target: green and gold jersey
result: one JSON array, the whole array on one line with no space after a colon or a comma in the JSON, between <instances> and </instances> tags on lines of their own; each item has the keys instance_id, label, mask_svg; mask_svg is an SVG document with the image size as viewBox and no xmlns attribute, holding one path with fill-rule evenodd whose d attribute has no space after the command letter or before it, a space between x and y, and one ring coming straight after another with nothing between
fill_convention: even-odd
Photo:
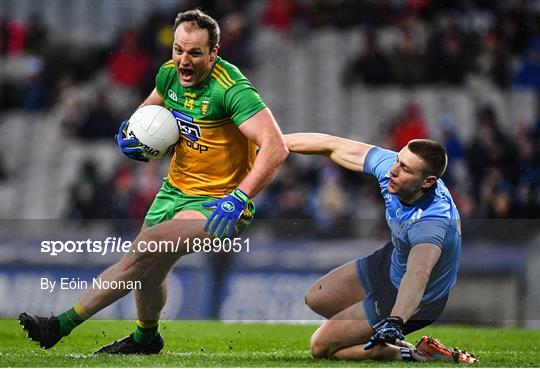
<instances>
[{"instance_id":1,"label":"green and gold jersey","mask_svg":"<svg viewBox=\"0 0 540 369\"><path fill-rule=\"evenodd\" d=\"M180 139L175 148L175 152L169 168L168 181L187 195L201 195L221 197L235 189L251 169L256 156L256 145L247 139L237 127L265 107L257 92L246 77L242 75L238 68L218 57L209 75L194 88L185 88L181 86L175 66L171 60L162 65L156 77L156 90L163 100L166 108L175 110L185 115L185 119L177 119L180 129Z\"/></svg>"}]
</instances>

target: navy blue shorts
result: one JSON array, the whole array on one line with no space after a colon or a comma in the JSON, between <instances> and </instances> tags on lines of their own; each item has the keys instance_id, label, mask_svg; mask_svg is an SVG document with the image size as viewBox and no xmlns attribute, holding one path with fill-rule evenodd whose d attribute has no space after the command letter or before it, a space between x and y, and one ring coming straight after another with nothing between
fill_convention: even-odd
<instances>
[{"instance_id":1,"label":"navy blue shorts","mask_svg":"<svg viewBox=\"0 0 540 369\"><path fill-rule=\"evenodd\" d=\"M364 311L369 323L372 327L379 321L389 316L394 306L396 299L398 290L395 288L390 279L390 271L391 257L393 246L391 242L382 248L363 258L356 260L357 269L359 278L363 286L366 296L363 302ZM448 297L448 294L440 299L420 305L418 311L406 322L403 332L405 335L423 328L429 325L439 317L445 308Z\"/></svg>"}]
</instances>

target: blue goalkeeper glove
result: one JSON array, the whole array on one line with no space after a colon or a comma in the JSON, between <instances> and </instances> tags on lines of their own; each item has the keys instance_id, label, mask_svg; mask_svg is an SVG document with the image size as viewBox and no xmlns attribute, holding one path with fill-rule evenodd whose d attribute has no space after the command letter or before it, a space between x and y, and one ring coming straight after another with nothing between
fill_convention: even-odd
<instances>
[{"instance_id":1,"label":"blue goalkeeper glove","mask_svg":"<svg viewBox=\"0 0 540 369\"><path fill-rule=\"evenodd\" d=\"M225 197L203 205L206 209L215 208L213 212L208 219L204 228L211 236L218 237L231 237L235 230L236 225L241 217L246 207L250 200L248 195L239 189L236 189Z\"/></svg>"},{"instance_id":2,"label":"blue goalkeeper glove","mask_svg":"<svg viewBox=\"0 0 540 369\"><path fill-rule=\"evenodd\" d=\"M402 332L403 331L404 323L402 318L397 316L391 316L379 322L373 327L376 332L364 346L364 350L369 350L379 344L384 343L395 344L397 340L403 340L404 336Z\"/></svg>"},{"instance_id":3,"label":"blue goalkeeper glove","mask_svg":"<svg viewBox=\"0 0 540 369\"><path fill-rule=\"evenodd\" d=\"M121 123L118 133L115 137L118 146L124 155L131 159L141 161L147 162L149 161L139 144L138 140L134 138L127 138L125 135L124 130L129 120L126 120Z\"/></svg>"}]
</instances>

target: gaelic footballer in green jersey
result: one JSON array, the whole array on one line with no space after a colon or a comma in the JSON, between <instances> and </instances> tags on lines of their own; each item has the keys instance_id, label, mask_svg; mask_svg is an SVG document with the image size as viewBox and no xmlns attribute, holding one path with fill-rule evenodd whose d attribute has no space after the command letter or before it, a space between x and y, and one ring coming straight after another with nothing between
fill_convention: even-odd
<instances>
[{"instance_id":1,"label":"gaelic footballer in green jersey","mask_svg":"<svg viewBox=\"0 0 540 369\"><path fill-rule=\"evenodd\" d=\"M243 219L246 213L252 216L251 199L272 180L288 153L283 137L271 113L261 100L257 92L237 68L218 57L220 31L217 22L205 13L197 9L179 13L175 21L172 60L161 67L156 78L156 87L141 105L160 105L169 108L179 124L182 137L176 145L167 180L151 207L141 231L132 244L132 248L115 264L104 271L98 278L104 281L142 281L142 289L134 291L137 310L137 326L135 332L98 350L96 354L153 354L161 352L164 343L158 331L159 318L167 297L166 278L170 270L180 258L190 252L184 241L173 251L145 251L137 247L157 240L175 243L179 240L199 239L211 236L231 236L236 230L238 234L246 223ZM72 308L57 316L41 317L26 313L20 314L19 319L29 337L45 348L51 348L79 324L127 294L131 290L88 289ZM117 137L117 144L124 155L131 159L145 161L144 152L120 130Z\"/></svg>"}]
</instances>

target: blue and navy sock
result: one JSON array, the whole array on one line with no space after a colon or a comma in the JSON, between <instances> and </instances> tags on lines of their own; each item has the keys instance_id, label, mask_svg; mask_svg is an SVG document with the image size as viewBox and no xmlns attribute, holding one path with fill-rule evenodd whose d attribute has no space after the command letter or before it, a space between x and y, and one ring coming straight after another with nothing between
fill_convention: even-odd
<instances>
[{"instance_id":1,"label":"blue and navy sock","mask_svg":"<svg viewBox=\"0 0 540 369\"><path fill-rule=\"evenodd\" d=\"M413 362L417 361L412 354L412 350L411 349L406 347L401 347L400 350L401 357L403 361L413 361Z\"/></svg>"}]
</instances>

